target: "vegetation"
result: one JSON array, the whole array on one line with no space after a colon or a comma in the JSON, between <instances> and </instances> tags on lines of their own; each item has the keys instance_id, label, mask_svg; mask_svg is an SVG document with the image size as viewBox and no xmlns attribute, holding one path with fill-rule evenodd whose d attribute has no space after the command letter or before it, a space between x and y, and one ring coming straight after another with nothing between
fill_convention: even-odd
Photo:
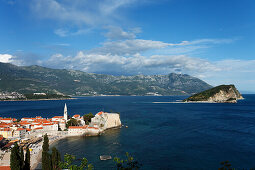
<instances>
[{"instance_id":1,"label":"vegetation","mask_svg":"<svg viewBox=\"0 0 255 170\"><path fill-rule=\"evenodd\" d=\"M13 148L11 150L10 162L10 166L12 170L26 170L30 169L30 152L28 148L27 148L26 152L25 161L24 160L24 152L22 147L19 147L17 143L15 143Z\"/></svg>"},{"instance_id":2,"label":"vegetation","mask_svg":"<svg viewBox=\"0 0 255 170\"><path fill-rule=\"evenodd\" d=\"M28 146L26 150L25 161L24 166L24 170L29 170L30 168L30 152Z\"/></svg>"},{"instance_id":3,"label":"vegetation","mask_svg":"<svg viewBox=\"0 0 255 170\"><path fill-rule=\"evenodd\" d=\"M45 170L56 170L60 169L60 163L61 159L60 154L56 148L54 146L52 149L52 154L51 154L47 151L49 151L49 140L47 134L44 135L44 140L42 148L43 148L42 155L42 169Z\"/></svg>"},{"instance_id":4,"label":"vegetation","mask_svg":"<svg viewBox=\"0 0 255 170\"><path fill-rule=\"evenodd\" d=\"M63 169L77 170L81 170L85 169L88 170L93 170L94 168L92 164L88 164L88 160L86 158L82 158L79 166L72 163L76 160L76 157L74 156L69 154L65 154L64 157L64 162L60 162L60 167Z\"/></svg>"},{"instance_id":5,"label":"vegetation","mask_svg":"<svg viewBox=\"0 0 255 170\"><path fill-rule=\"evenodd\" d=\"M46 95L39 95L29 94L25 94L26 99L59 99L68 98L72 98L70 96L66 96L57 94L50 94L46 93Z\"/></svg>"},{"instance_id":6,"label":"vegetation","mask_svg":"<svg viewBox=\"0 0 255 170\"><path fill-rule=\"evenodd\" d=\"M10 166L12 170L18 170L22 169L21 156L19 147L17 143L15 143L13 148L11 150L10 162Z\"/></svg>"},{"instance_id":7,"label":"vegetation","mask_svg":"<svg viewBox=\"0 0 255 170\"><path fill-rule=\"evenodd\" d=\"M220 166L219 170L233 170L235 169L231 168L231 165L229 161L225 161L220 163L221 164L221 168Z\"/></svg>"},{"instance_id":8,"label":"vegetation","mask_svg":"<svg viewBox=\"0 0 255 170\"><path fill-rule=\"evenodd\" d=\"M55 170L60 169L60 165L61 157L59 152L54 146L52 149L52 156L51 154L52 161L51 159L52 163L52 169Z\"/></svg>"},{"instance_id":9,"label":"vegetation","mask_svg":"<svg viewBox=\"0 0 255 170\"><path fill-rule=\"evenodd\" d=\"M79 124L79 123L76 119L72 118L68 121L67 120L67 125L66 123L67 128L70 126L78 126Z\"/></svg>"},{"instance_id":10,"label":"vegetation","mask_svg":"<svg viewBox=\"0 0 255 170\"><path fill-rule=\"evenodd\" d=\"M50 154L48 153L49 149L49 140L47 134L45 134L44 137L43 145L42 148L43 148L42 155L42 169L45 170L50 170L51 168Z\"/></svg>"},{"instance_id":11,"label":"vegetation","mask_svg":"<svg viewBox=\"0 0 255 170\"><path fill-rule=\"evenodd\" d=\"M240 94L237 90L234 85L221 85L216 87L215 87L208 90L206 90L204 91L191 96L188 98L184 100L184 102L187 101L206 101L211 97L217 93L219 93L221 91L229 92L230 87L231 88L234 89L235 93ZM236 100L232 98L230 99L228 100Z\"/></svg>"},{"instance_id":12,"label":"vegetation","mask_svg":"<svg viewBox=\"0 0 255 170\"><path fill-rule=\"evenodd\" d=\"M83 118L87 126L91 121L91 119L95 116L91 113L89 113L84 115L83 114Z\"/></svg>"},{"instance_id":13,"label":"vegetation","mask_svg":"<svg viewBox=\"0 0 255 170\"><path fill-rule=\"evenodd\" d=\"M126 152L126 157L128 157L124 160L121 159L117 157L114 158L115 163L116 161L117 170L135 170L140 169L142 165L131 156L130 156L128 152Z\"/></svg>"}]
</instances>

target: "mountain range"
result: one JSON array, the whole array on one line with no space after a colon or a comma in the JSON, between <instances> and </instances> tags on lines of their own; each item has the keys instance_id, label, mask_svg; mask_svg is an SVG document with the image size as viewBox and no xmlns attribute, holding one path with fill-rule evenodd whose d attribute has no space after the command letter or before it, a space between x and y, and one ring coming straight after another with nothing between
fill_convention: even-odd
<instances>
[{"instance_id":1,"label":"mountain range","mask_svg":"<svg viewBox=\"0 0 255 170\"><path fill-rule=\"evenodd\" d=\"M8 63L0 63L0 91L12 92L13 91L21 93L39 93L37 92L60 94L76 96L89 95L188 95L200 92L212 88L212 86L197 78L184 74L171 73L167 75L145 75L123 76L118 76L99 74L82 72L82 71L62 69L53 69L35 65L31 66L18 66Z\"/></svg>"}]
</instances>

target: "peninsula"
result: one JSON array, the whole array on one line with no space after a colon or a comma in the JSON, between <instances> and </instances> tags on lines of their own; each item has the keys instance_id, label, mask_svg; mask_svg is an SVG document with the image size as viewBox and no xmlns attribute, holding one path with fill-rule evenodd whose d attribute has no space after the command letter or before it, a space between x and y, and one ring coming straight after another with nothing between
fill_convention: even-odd
<instances>
[{"instance_id":1,"label":"peninsula","mask_svg":"<svg viewBox=\"0 0 255 170\"><path fill-rule=\"evenodd\" d=\"M219 103L236 103L238 99L239 100L244 98L242 96L240 93L233 84L229 85L221 85L199 93L195 94L184 100L182 101L185 102L202 102Z\"/></svg>"},{"instance_id":2,"label":"peninsula","mask_svg":"<svg viewBox=\"0 0 255 170\"><path fill-rule=\"evenodd\" d=\"M12 146L16 141L20 147L21 145L25 151L28 146L31 156L31 166L33 170L41 159L42 141L45 134L49 135L50 144L58 140L66 137L75 136L84 136L82 135L91 136L98 135L102 132L106 130L111 128L120 127L121 125L120 115L117 113L98 112L91 120L90 122L86 122L82 116L78 114L76 114L69 118L67 111L67 106L65 103L64 110L64 116L55 116L51 118L43 118L40 116L33 118L22 118L20 121L14 118L4 118L0 117L0 161L0 166L10 166L10 155ZM69 123L69 121L74 121L79 123L75 126Z\"/></svg>"}]
</instances>

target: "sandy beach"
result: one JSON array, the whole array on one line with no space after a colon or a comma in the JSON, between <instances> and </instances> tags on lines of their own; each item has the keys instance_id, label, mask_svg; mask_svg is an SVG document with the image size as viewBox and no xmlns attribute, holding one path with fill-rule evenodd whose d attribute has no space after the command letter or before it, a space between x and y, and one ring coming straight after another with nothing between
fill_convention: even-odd
<instances>
[{"instance_id":1,"label":"sandy beach","mask_svg":"<svg viewBox=\"0 0 255 170\"><path fill-rule=\"evenodd\" d=\"M30 153L30 165L32 170L36 169L36 168L41 161L42 153L42 149L43 141L39 142L41 143L31 145L31 147L29 147L33 150ZM0 166L10 166L10 158L11 152L4 151L0 151ZM64 138L68 136L53 136L55 137L49 136L49 145L51 145L55 142ZM25 156L25 151L24 154Z\"/></svg>"},{"instance_id":2,"label":"sandy beach","mask_svg":"<svg viewBox=\"0 0 255 170\"><path fill-rule=\"evenodd\" d=\"M39 143L38 143L36 147L39 147L37 148L39 149L35 148L35 151L32 151L31 153L31 157L30 161L31 160L30 164L31 166L31 170L35 170L37 168L38 164L42 163L41 162L42 154L42 149L43 141ZM67 137L69 136L57 136L51 137L53 136L48 136L49 138L49 146L53 144L54 142L58 142L57 141Z\"/></svg>"}]
</instances>

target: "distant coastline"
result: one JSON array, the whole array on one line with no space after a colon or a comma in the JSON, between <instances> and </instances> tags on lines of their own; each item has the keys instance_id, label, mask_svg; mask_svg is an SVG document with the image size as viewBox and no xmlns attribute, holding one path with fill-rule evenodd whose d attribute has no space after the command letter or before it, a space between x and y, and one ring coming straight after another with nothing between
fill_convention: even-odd
<instances>
[{"instance_id":1,"label":"distant coastline","mask_svg":"<svg viewBox=\"0 0 255 170\"><path fill-rule=\"evenodd\" d=\"M45 99L21 99L11 100L13 99L9 100L8 99L6 100L0 100L1 101L42 101L47 100L45 101L54 100L73 100L78 98L72 97L70 98L59 98Z\"/></svg>"}]
</instances>

